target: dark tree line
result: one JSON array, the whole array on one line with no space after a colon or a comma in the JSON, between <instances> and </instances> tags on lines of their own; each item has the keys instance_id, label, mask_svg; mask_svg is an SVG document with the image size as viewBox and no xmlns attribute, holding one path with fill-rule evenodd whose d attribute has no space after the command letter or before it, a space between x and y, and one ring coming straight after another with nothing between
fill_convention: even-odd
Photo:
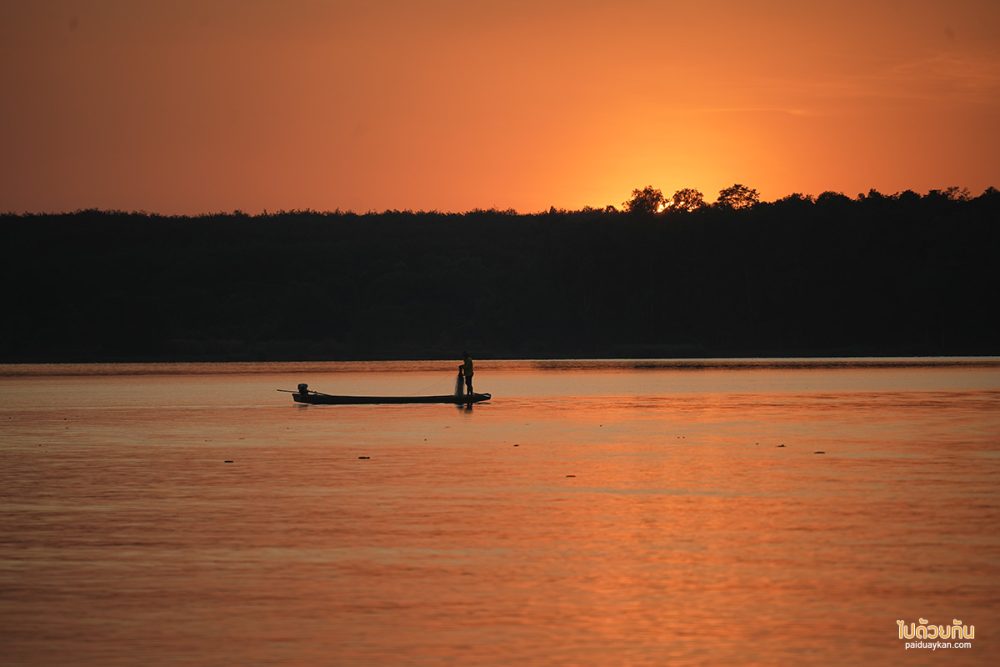
<instances>
[{"instance_id":1,"label":"dark tree line","mask_svg":"<svg viewBox=\"0 0 1000 667\"><path fill-rule=\"evenodd\" d=\"M453 357L464 348L481 357L611 357L1000 354L1000 322L995 305L1000 279L994 265L1000 249L1000 192L990 189L976 198L959 189L889 195L870 192L852 199L834 192L761 203L752 189L738 186L730 203L707 205L698 191L682 190L643 209L592 208L527 215L492 210L455 214L389 211L375 214L291 212L254 216L237 213L190 218L89 210L63 215L0 216L5 315L0 333L0 360L211 359L325 359Z\"/></svg>"}]
</instances>

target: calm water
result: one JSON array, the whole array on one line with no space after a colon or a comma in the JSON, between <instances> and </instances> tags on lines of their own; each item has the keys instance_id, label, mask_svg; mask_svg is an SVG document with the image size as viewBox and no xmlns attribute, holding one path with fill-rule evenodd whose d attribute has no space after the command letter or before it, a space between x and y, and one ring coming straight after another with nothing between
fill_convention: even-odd
<instances>
[{"instance_id":1,"label":"calm water","mask_svg":"<svg viewBox=\"0 0 1000 667\"><path fill-rule=\"evenodd\" d=\"M451 391L456 361L386 364L280 364L0 367L0 663L11 665L412 665L997 664L1000 623L1000 366L994 359L928 366L875 362L849 364L484 362L477 367L476 388L496 398L469 411L451 406L297 406L276 390L303 382L328 393L433 394ZM972 650L904 651L895 619L944 625L956 618L977 628Z\"/></svg>"}]
</instances>

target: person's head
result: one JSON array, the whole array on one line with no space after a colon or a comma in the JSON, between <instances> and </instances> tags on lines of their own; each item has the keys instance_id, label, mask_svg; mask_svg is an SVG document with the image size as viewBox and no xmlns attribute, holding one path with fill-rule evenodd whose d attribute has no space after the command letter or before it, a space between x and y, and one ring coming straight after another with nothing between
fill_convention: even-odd
<instances>
[{"instance_id":1,"label":"person's head","mask_svg":"<svg viewBox=\"0 0 1000 667\"><path fill-rule=\"evenodd\" d=\"M466 350L464 353L463 351L463 358L464 358L468 359L470 355L469 354Z\"/></svg>"}]
</instances>

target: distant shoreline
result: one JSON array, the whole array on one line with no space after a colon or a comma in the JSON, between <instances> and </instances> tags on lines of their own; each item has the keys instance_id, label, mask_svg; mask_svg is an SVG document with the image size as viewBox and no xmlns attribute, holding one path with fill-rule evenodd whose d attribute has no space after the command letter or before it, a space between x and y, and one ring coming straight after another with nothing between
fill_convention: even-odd
<instances>
[{"instance_id":1,"label":"distant shoreline","mask_svg":"<svg viewBox=\"0 0 1000 667\"><path fill-rule=\"evenodd\" d=\"M824 357L641 359L483 359L477 361L480 372L488 372L492 369L513 370L588 370L681 371L779 369L793 370L830 369L1000 368L1000 356L908 357ZM419 360L289 361L249 361L99 362L71 363L61 362L0 364L0 377L134 375L220 375L259 372L263 369L291 373L368 372L451 372L455 361L451 359L423 359Z\"/></svg>"},{"instance_id":2,"label":"distant shoreline","mask_svg":"<svg viewBox=\"0 0 1000 667\"><path fill-rule=\"evenodd\" d=\"M660 355L640 353L648 346L640 346L637 350L614 353L552 353L545 351L535 354L520 354L491 351L472 354L478 362L651 362L691 367L701 362L711 365L744 360L749 364L766 363L804 365L816 362L833 362L840 366L845 362L884 361L893 366L909 361L921 366L924 360L934 360L936 366L951 360L964 366L965 360L1000 359L1000 351L974 350L951 353L931 353L918 350L888 351L869 350L792 352L730 350L725 352ZM199 356L63 355L0 356L0 366L23 365L114 365L227 364L396 363L427 363L460 360L462 350L454 351L437 351L424 355L391 354L366 356L356 355L299 357L292 355L214 355Z\"/></svg>"},{"instance_id":3,"label":"distant shoreline","mask_svg":"<svg viewBox=\"0 0 1000 667\"><path fill-rule=\"evenodd\" d=\"M167 341L164 346L184 350L199 348L213 351L205 354L131 354L108 350L70 353L62 351L19 355L0 350L0 364L158 364L255 363L311 363L422 362L454 359L459 360L466 349L478 360L529 361L616 361L639 360L674 361L685 364L700 361L755 360L935 359L1000 358L1000 349L978 347L945 351L916 343L889 349L850 347L827 349L756 349L737 347L710 350L698 345L643 344L620 345L597 348L590 346L561 350L542 347L528 351L466 345L445 349L435 348L419 353L408 350L388 350L382 353L351 353L340 350L326 354L315 352L325 346L323 341L207 341Z\"/></svg>"}]
</instances>

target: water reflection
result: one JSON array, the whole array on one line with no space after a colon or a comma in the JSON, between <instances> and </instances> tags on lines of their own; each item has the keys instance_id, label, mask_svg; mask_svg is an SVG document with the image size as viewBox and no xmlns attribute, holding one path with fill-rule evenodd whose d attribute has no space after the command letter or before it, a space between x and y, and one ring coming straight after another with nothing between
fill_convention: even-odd
<instances>
[{"instance_id":1,"label":"water reflection","mask_svg":"<svg viewBox=\"0 0 1000 667\"><path fill-rule=\"evenodd\" d=\"M942 659L905 654L895 640L896 618L960 618L981 628L1000 627L999 554L1000 378L996 367L665 369L656 370L488 368L477 366L477 383L497 398L475 406L299 406L272 390L304 381L326 390L360 394L413 394L438 378L435 370L352 369L304 375L279 365L241 374L4 377L0 382L0 618L7 660L14 664L167 664L651 664L877 664ZM987 646L947 655L948 664L975 664Z\"/></svg>"}]
</instances>

